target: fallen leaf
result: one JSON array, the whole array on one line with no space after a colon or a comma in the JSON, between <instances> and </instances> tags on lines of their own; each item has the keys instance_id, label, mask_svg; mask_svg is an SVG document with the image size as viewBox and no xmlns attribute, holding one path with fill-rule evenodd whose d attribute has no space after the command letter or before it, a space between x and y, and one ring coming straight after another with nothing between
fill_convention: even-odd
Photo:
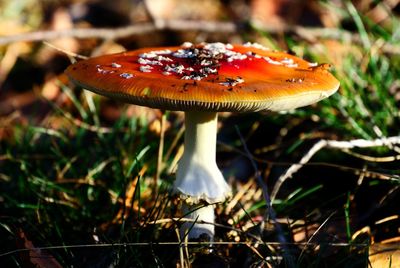
<instances>
[{"instance_id":1,"label":"fallen leaf","mask_svg":"<svg viewBox=\"0 0 400 268\"><path fill-rule=\"evenodd\" d=\"M26 236L23 230L19 230L19 241L20 247L24 249L28 249L28 251L24 251L20 253L20 255L24 262L25 267L30 266L42 268L55 268L62 267L58 261L51 255L47 251L36 248L32 242Z\"/></svg>"},{"instance_id":2,"label":"fallen leaf","mask_svg":"<svg viewBox=\"0 0 400 268\"><path fill-rule=\"evenodd\" d=\"M386 244L378 243L372 244L369 250L369 259L372 268L380 268L384 267L399 268L400 266L400 243L399 242L395 243Z\"/></svg>"}]
</instances>

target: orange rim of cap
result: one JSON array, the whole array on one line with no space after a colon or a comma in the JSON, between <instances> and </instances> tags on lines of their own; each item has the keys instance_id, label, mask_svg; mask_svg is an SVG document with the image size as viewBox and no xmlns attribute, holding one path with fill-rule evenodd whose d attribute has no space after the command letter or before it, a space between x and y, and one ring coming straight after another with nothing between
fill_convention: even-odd
<instances>
[{"instance_id":1,"label":"orange rim of cap","mask_svg":"<svg viewBox=\"0 0 400 268\"><path fill-rule=\"evenodd\" d=\"M306 61L300 58L286 53L273 51L257 44L234 45L218 43L204 43L197 45L185 42L182 46L170 47L148 48L97 57L75 63L67 68L66 73L75 84L99 94L128 103L169 110L220 111L247 112L263 110L279 111L292 109L314 103L331 95L336 92L339 86L339 82L329 71L329 65L312 63Z\"/></svg>"}]
</instances>

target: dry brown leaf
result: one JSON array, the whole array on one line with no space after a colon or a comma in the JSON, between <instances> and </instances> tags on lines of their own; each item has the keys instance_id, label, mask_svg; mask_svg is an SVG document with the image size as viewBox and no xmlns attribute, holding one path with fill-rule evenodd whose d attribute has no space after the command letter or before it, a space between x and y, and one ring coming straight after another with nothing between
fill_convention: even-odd
<instances>
[{"instance_id":1,"label":"dry brown leaf","mask_svg":"<svg viewBox=\"0 0 400 268\"><path fill-rule=\"evenodd\" d=\"M23 230L19 230L18 236L19 234L20 244L21 248L29 250L27 251L21 252L20 255L25 263L26 266L31 266L41 268L60 268L62 267L58 261L54 257L44 250L39 249L35 247L33 243L27 238Z\"/></svg>"},{"instance_id":2,"label":"dry brown leaf","mask_svg":"<svg viewBox=\"0 0 400 268\"><path fill-rule=\"evenodd\" d=\"M129 216L130 210L125 208L130 208L132 203L133 203L133 210L138 211L140 208L140 212L143 214L146 212L144 208L138 206L138 202L132 199L136 198L135 197L134 194L139 180L146 172L149 166L145 165L144 165L134 180L132 180L130 184L129 184L125 194L125 200L119 200L120 202L124 202L124 206L120 208L116 215L112 221L113 224L118 223L120 223L122 219L126 219ZM140 197L143 198L143 196Z\"/></svg>"},{"instance_id":3,"label":"dry brown leaf","mask_svg":"<svg viewBox=\"0 0 400 268\"><path fill-rule=\"evenodd\" d=\"M312 223L314 224L306 225L301 227L295 228L292 230L293 234L293 240L296 242L307 242L313 235L318 229L321 226L317 223Z\"/></svg>"},{"instance_id":4,"label":"dry brown leaf","mask_svg":"<svg viewBox=\"0 0 400 268\"><path fill-rule=\"evenodd\" d=\"M11 69L12 69L18 58L21 54L24 54L30 51L30 46L24 43L13 43L7 47L6 51L0 62L0 87L7 77Z\"/></svg>"},{"instance_id":5,"label":"dry brown leaf","mask_svg":"<svg viewBox=\"0 0 400 268\"><path fill-rule=\"evenodd\" d=\"M399 242L395 243L386 244L378 243L372 244L369 250L369 259L372 268L381 268L385 267L398 268L400 267L400 243Z\"/></svg>"},{"instance_id":6,"label":"dry brown leaf","mask_svg":"<svg viewBox=\"0 0 400 268\"><path fill-rule=\"evenodd\" d=\"M61 30L70 29L74 27L71 16L67 9L63 8L59 8L54 12L52 20L52 29L55 30ZM53 44L58 47L65 50L73 52L77 52L78 48L78 43L75 39L71 38L64 38L53 41Z\"/></svg>"},{"instance_id":7,"label":"dry brown leaf","mask_svg":"<svg viewBox=\"0 0 400 268\"><path fill-rule=\"evenodd\" d=\"M141 118L145 119L148 123L152 123L153 121L161 119L162 113L159 109L154 109L142 106L134 105L129 105L128 109L126 111L126 116L128 117L137 118Z\"/></svg>"},{"instance_id":8,"label":"dry brown leaf","mask_svg":"<svg viewBox=\"0 0 400 268\"><path fill-rule=\"evenodd\" d=\"M60 84L67 84L68 80L67 76L63 73L59 75L52 77L48 79L45 79L46 82L44 84L41 89L41 95L46 99L50 101L54 101L58 98L59 98L61 93Z\"/></svg>"},{"instance_id":9,"label":"dry brown leaf","mask_svg":"<svg viewBox=\"0 0 400 268\"><path fill-rule=\"evenodd\" d=\"M189 18L193 20L216 20L221 13L221 6L219 1L209 0L194 0L190 1L184 0L152 0L146 2L147 7L152 16L155 20L160 19L187 19Z\"/></svg>"},{"instance_id":10,"label":"dry brown leaf","mask_svg":"<svg viewBox=\"0 0 400 268\"><path fill-rule=\"evenodd\" d=\"M251 16L253 21L257 23L273 25L278 29L283 29L285 25L285 21L283 19L280 15L280 10L284 4L288 2L287 0L279 0L275 1L265 0L252 0L251 3Z\"/></svg>"},{"instance_id":11,"label":"dry brown leaf","mask_svg":"<svg viewBox=\"0 0 400 268\"><path fill-rule=\"evenodd\" d=\"M11 113L16 110L21 109L34 103L37 99L36 94L32 91L22 93L18 94L13 94L4 98L4 100L0 101L0 115L10 114Z\"/></svg>"}]
</instances>

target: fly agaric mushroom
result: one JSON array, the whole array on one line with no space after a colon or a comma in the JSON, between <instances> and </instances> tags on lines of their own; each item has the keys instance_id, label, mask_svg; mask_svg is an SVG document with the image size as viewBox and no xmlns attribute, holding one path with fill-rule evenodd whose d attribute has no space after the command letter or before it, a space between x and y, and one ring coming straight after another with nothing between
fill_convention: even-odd
<instances>
[{"instance_id":1,"label":"fly agaric mushroom","mask_svg":"<svg viewBox=\"0 0 400 268\"><path fill-rule=\"evenodd\" d=\"M312 104L329 96L337 91L339 83L328 71L329 66L325 64L319 65L282 52L272 51L258 44L233 45L218 43L204 43L197 45L186 43L178 47L149 48L88 59L69 66L66 73L75 84L99 94L125 102L161 109L185 111L185 121L184 153L178 165L174 188L185 202L184 209L188 217L200 222L193 225L184 224L184 229L190 229L189 238L197 238L206 233L213 240L214 230L214 204L225 200L231 191L216 163L217 112L223 111L238 112L253 112L262 110L279 111L292 109Z\"/></svg>"}]
</instances>

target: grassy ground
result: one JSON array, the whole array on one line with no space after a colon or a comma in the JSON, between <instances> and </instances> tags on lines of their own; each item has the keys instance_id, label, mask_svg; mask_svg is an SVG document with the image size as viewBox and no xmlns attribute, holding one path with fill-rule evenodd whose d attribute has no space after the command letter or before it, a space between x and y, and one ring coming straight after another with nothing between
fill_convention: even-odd
<instances>
[{"instance_id":1,"label":"grassy ground","mask_svg":"<svg viewBox=\"0 0 400 268\"><path fill-rule=\"evenodd\" d=\"M341 21L335 31L340 38L315 32L315 38L297 32L272 35L257 24L248 24L245 33L239 32L231 38L237 41L254 41L290 50L311 61L332 63L334 75L342 82L339 93L313 106L285 113L221 114L217 161L234 190L233 198L217 207L217 234L213 254L204 254L201 248L193 247L190 259L201 268L211 264L238 267L363 267L386 260L384 267L399 265L399 230L400 148L398 143L364 148L351 147L346 149L322 148L291 178L284 181L272 205L278 224L271 220L261 186L256 179L261 179L270 194L280 177L292 163L296 163L321 139L344 141L362 139L366 141L399 136L400 107L400 25L395 8L389 10L385 23L378 24L363 10L346 1L338 8L323 1L318 8L332 12ZM161 124L162 112L115 103L70 86L61 72L69 62L65 55L55 55L53 50L43 45L14 43L1 48L3 59L0 66L5 70L5 60L14 47L20 52L2 82L0 112L0 262L7 267L51 266L74 267L163 267L178 266L189 259L180 245L177 233L180 223L170 219L180 217L179 200L170 192L177 160L182 152L182 113L166 112L166 122ZM128 48L136 48L135 44L164 45L196 38L177 34L169 40L162 32L155 42L122 40L111 45L89 41L79 43L81 53L93 51L111 51L121 44ZM196 39L229 41L225 35L215 36L210 34ZM164 142L163 154L159 156L159 142ZM371 3L370 10L387 2ZM161 125L165 126L165 137L161 138ZM39 61L44 54L50 61ZM349 33L352 42L344 38Z\"/></svg>"}]
</instances>

